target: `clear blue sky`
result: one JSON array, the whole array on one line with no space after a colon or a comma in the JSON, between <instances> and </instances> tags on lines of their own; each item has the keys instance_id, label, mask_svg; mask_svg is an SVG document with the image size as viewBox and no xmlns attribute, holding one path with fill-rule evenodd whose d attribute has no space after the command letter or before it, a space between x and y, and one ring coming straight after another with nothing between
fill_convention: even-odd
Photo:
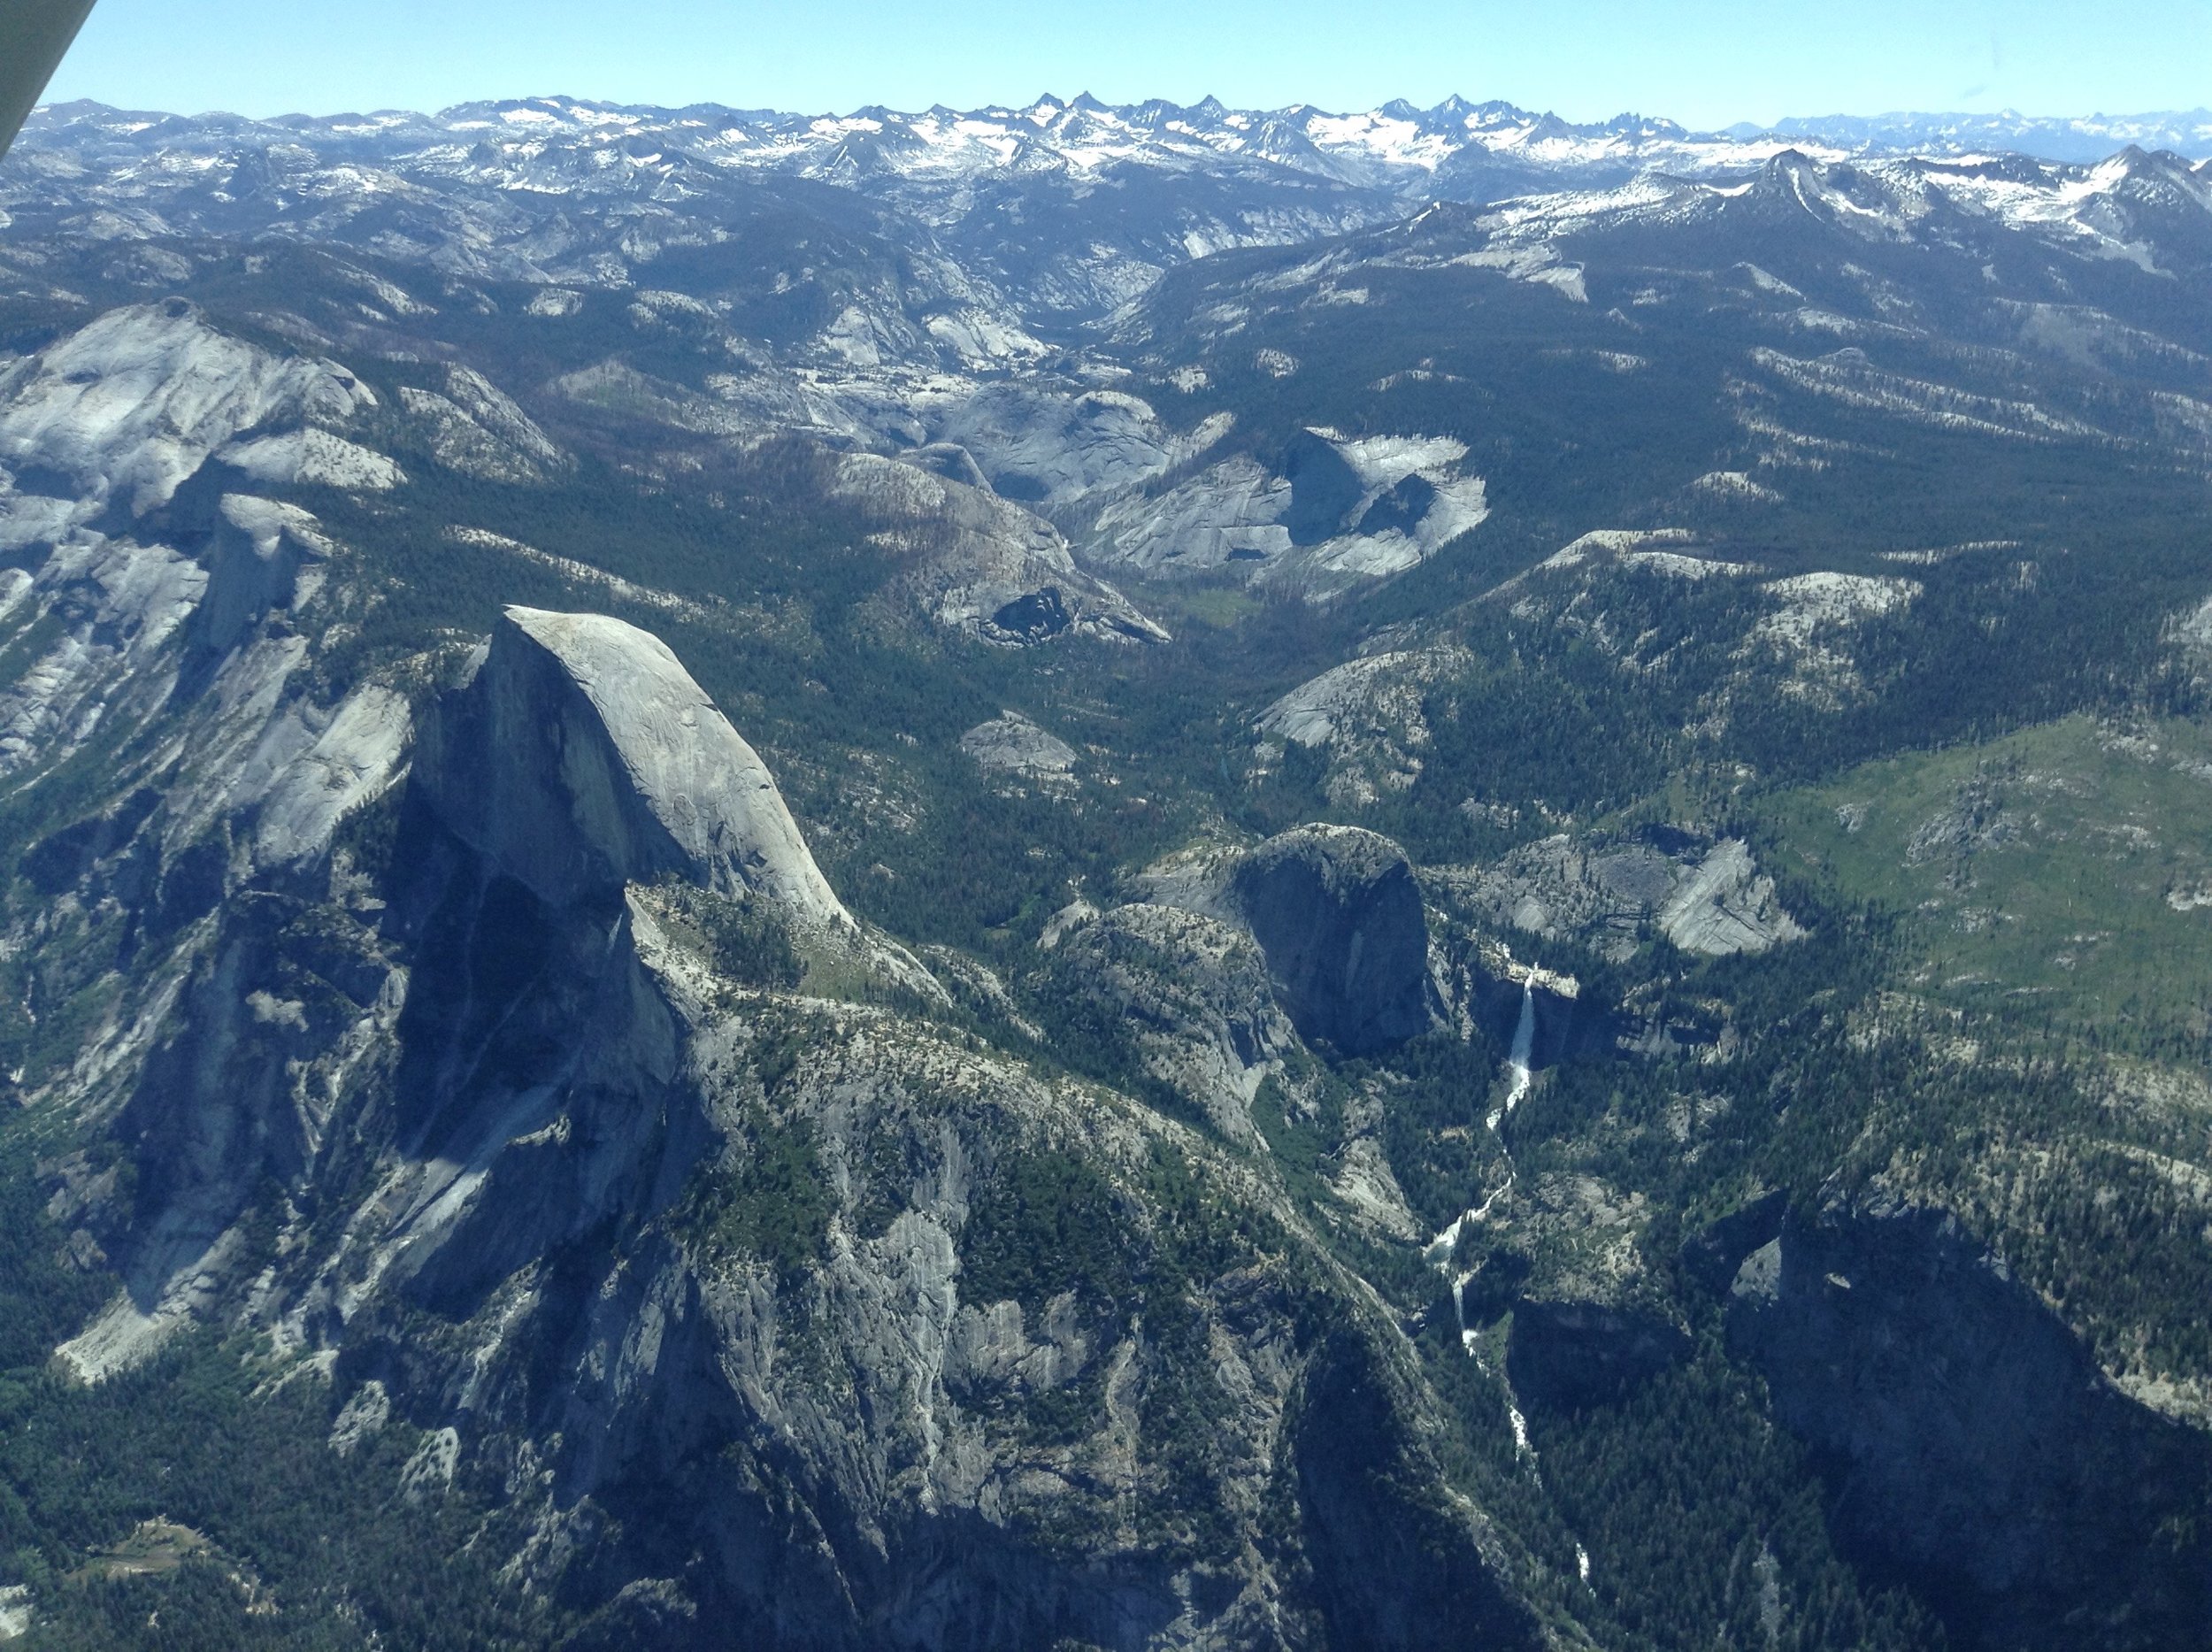
<instances>
[{"instance_id":1,"label":"clear blue sky","mask_svg":"<svg viewBox=\"0 0 2212 1652\"><path fill-rule=\"evenodd\" d=\"M2035 115L2136 112L2212 104L2212 1L1829 0L1824 4L1606 0L1401 0L1390 4L1287 0L859 0L816 5L727 0L102 0L49 95L192 113L217 108L250 115L390 108L434 109L471 98L559 93L632 102L844 111L863 104L967 106L1087 90L1110 102L1217 96L1232 104L1367 109L1394 96L1429 104L1453 90L1594 119L1630 109L1707 127L1795 114L2015 108Z\"/></svg>"}]
</instances>

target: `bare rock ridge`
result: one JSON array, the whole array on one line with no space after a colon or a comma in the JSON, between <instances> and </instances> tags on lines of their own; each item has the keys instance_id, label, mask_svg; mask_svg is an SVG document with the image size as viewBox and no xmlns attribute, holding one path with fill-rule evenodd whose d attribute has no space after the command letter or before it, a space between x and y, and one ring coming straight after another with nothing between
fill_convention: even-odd
<instances>
[{"instance_id":1,"label":"bare rock ridge","mask_svg":"<svg viewBox=\"0 0 2212 1652\"><path fill-rule=\"evenodd\" d=\"M647 632L610 617L507 608L472 679L426 731L417 768L432 805L461 838L552 906L565 906L672 872L725 895L764 895L801 929L851 928L854 922L818 869L765 766L664 644Z\"/></svg>"},{"instance_id":2,"label":"bare rock ridge","mask_svg":"<svg viewBox=\"0 0 2212 1652\"><path fill-rule=\"evenodd\" d=\"M1050 783L1070 784L1079 760L1075 749L1018 711L1009 711L964 733L958 748L985 771Z\"/></svg>"},{"instance_id":3,"label":"bare rock ridge","mask_svg":"<svg viewBox=\"0 0 2212 1652\"><path fill-rule=\"evenodd\" d=\"M1044 938L1052 991L1097 1006L1122 1029L1139 1067L1203 1111L1231 1141L1257 1140L1248 1110L1262 1084L1302 1038L1350 1055L1371 1055L1426 1032L1440 1020L1443 997L1431 972L1426 916L1409 860L1392 841L1360 828L1311 825L1294 828L1245 852L1212 845L1187 848L1158 862L1136 880L1137 900L1102 912L1078 902L1057 917Z\"/></svg>"},{"instance_id":4,"label":"bare rock ridge","mask_svg":"<svg viewBox=\"0 0 2212 1652\"><path fill-rule=\"evenodd\" d=\"M1171 906L1139 902L1114 909L1076 928L1058 948L1056 984L1121 1022L1144 1072L1199 1105L1226 1138L1247 1143L1257 1139L1248 1112L1261 1084L1295 1041L1273 993L1263 958L1249 934L1233 922Z\"/></svg>"},{"instance_id":5,"label":"bare rock ridge","mask_svg":"<svg viewBox=\"0 0 2212 1652\"><path fill-rule=\"evenodd\" d=\"M89 520L112 505L139 515L168 501L181 483L235 434L300 421L342 422L377 400L348 370L327 359L275 356L213 329L188 300L173 299L116 310L0 373L0 463L57 479L76 519Z\"/></svg>"},{"instance_id":6,"label":"bare rock ridge","mask_svg":"<svg viewBox=\"0 0 2212 1652\"><path fill-rule=\"evenodd\" d=\"M194 642L207 654L223 656L250 638L270 612L300 605L322 581L318 565L330 554L332 545L311 514L298 507L241 493L220 496L215 526L203 559L211 569L206 591L187 627Z\"/></svg>"},{"instance_id":7,"label":"bare rock ridge","mask_svg":"<svg viewBox=\"0 0 2212 1652\"><path fill-rule=\"evenodd\" d=\"M1628 835L1561 834L1519 847L1486 869L1440 871L1437 875L1494 926L1509 926L1548 942L1572 937L1617 960L1631 957L1647 932L1655 932L1685 951L1709 957L1760 952L1801 939L1805 931L1781 905L1772 878L1760 870L1741 838L1714 839L1666 826L1647 826Z\"/></svg>"}]
</instances>

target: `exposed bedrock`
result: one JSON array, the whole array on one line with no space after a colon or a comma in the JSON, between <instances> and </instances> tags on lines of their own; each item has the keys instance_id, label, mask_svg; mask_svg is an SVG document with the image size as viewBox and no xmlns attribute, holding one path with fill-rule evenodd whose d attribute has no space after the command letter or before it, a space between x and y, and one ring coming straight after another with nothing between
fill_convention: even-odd
<instances>
[{"instance_id":1,"label":"exposed bedrock","mask_svg":"<svg viewBox=\"0 0 2212 1652\"><path fill-rule=\"evenodd\" d=\"M312 515L300 508L247 495L220 496L201 559L210 572L205 594L187 626L187 633L200 653L220 657L250 640L273 612L294 610L319 586L323 576L319 565L333 549Z\"/></svg>"},{"instance_id":2,"label":"exposed bedrock","mask_svg":"<svg viewBox=\"0 0 2212 1652\"><path fill-rule=\"evenodd\" d=\"M509 607L471 684L448 699L425 733L415 771L429 805L455 833L542 900L560 907L672 873L724 895L764 895L801 927L850 926L852 921L820 872L764 765L657 637L613 618Z\"/></svg>"},{"instance_id":3,"label":"exposed bedrock","mask_svg":"<svg viewBox=\"0 0 2212 1652\"><path fill-rule=\"evenodd\" d=\"M1764 1373L1778 1418L1811 1447L1833 1487L1832 1522L1847 1544L1916 1584L1948 1619L1955 1644L1993 1648L2169 1648L2199 1644L2212 1616L2212 1537L2189 1521L2212 1472L2212 1448L2203 1435L2121 1395L2065 1325L1941 1210L1876 1203L1785 1222L1781 1233L1745 1259L1731 1292L1729 1338Z\"/></svg>"},{"instance_id":4,"label":"exposed bedrock","mask_svg":"<svg viewBox=\"0 0 2212 1652\"><path fill-rule=\"evenodd\" d=\"M1056 949L1049 977L1056 989L1098 1008L1123 1038L1143 1072L1200 1107L1229 1140L1249 1142L1256 1140L1248 1109L1263 1081L1294 1040L1273 995L1263 959L1250 937L1231 922L1171 907L1137 903L1113 910L1073 930Z\"/></svg>"},{"instance_id":5,"label":"exposed bedrock","mask_svg":"<svg viewBox=\"0 0 2212 1652\"><path fill-rule=\"evenodd\" d=\"M1352 827L1310 824L1271 838L1248 855L1233 875L1233 894L1266 960L1269 974L1285 1010L1301 1034L1352 1057L1371 1054L1416 1036L1429 1028L1439 1010L1438 995L1430 974L1425 914L1411 866L1397 845L1374 833Z\"/></svg>"}]
</instances>

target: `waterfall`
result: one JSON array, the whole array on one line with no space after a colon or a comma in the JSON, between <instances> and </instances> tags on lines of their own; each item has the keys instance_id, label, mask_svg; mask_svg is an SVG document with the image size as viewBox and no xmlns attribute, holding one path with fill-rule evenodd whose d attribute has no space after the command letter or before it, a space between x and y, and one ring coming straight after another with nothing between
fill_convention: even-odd
<instances>
[{"instance_id":1,"label":"waterfall","mask_svg":"<svg viewBox=\"0 0 2212 1652\"><path fill-rule=\"evenodd\" d=\"M1480 1207L1464 1211L1433 1238L1424 1250L1424 1259L1452 1281L1454 1304L1463 1347L1471 1356L1476 1352L1476 1334L1467 1327L1461 1296L1466 1276L1455 1272L1455 1256L1459 1237L1468 1224L1485 1221L1494 1201L1511 1186L1514 1179L1509 1154L1509 1174L1505 1183L1492 1192ZM1532 1081L1532 1055L1536 1018L1532 968L1525 981L1522 1003L1509 1055L1510 1085L1503 1105L1488 1115L1486 1125L1494 1134L1504 1118L1526 1094ZM1517 1439L1524 1433L1516 1411Z\"/></svg>"},{"instance_id":2,"label":"waterfall","mask_svg":"<svg viewBox=\"0 0 2212 1652\"><path fill-rule=\"evenodd\" d=\"M1514 1079L1504 1109L1509 1114L1527 1092L1532 1080L1532 1046L1535 1029L1536 1011L1532 977L1524 984L1524 995L1509 1058Z\"/></svg>"},{"instance_id":3,"label":"waterfall","mask_svg":"<svg viewBox=\"0 0 2212 1652\"><path fill-rule=\"evenodd\" d=\"M1457 1241L1471 1224L1483 1223L1498 1197L1512 1187L1516 1175L1508 1152L1508 1178L1477 1207L1463 1211L1432 1240L1424 1251L1424 1261L1440 1271L1450 1282L1453 1304L1463 1350L1468 1356L1480 1359L1479 1333L1467 1325L1463 1289L1472 1275L1459 1272L1456 1261ZM1531 1089L1536 1021L1533 965L1525 978L1521 1007L1509 1052L1509 1087L1502 1105L1487 1115L1486 1126L1493 1133ZM1536 1457L1525 1418L1507 1386L1506 1407L1517 1455L1535 1471ZM1578 1570L1586 1585L1591 1576L1588 1552L1577 1543Z\"/></svg>"},{"instance_id":4,"label":"waterfall","mask_svg":"<svg viewBox=\"0 0 2212 1652\"><path fill-rule=\"evenodd\" d=\"M1532 1044L1535 1032L1536 1016L1532 972L1530 979L1525 981L1522 1003L1509 1056L1509 1063L1512 1076L1509 1092L1502 1107L1491 1112L1486 1120L1487 1126L1494 1133L1528 1092L1532 1082Z\"/></svg>"}]
</instances>

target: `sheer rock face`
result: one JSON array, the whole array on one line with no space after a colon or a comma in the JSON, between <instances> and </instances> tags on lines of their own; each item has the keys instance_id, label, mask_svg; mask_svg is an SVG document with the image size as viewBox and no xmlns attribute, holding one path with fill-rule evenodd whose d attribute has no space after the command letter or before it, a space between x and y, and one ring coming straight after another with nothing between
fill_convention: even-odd
<instances>
[{"instance_id":1,"label":"sheer rock face","mask_svg":"<svg viewBox=\"0 0 2212 1652\"><path fill-rule=\"evenodd\" d=\"M205 593L188 627L194 642L205 652L222 656L252 638L271 612L305 605L323 581L322 564L334 549L314 517L301 508L248 495L222 495L203 561L210 572Z\"/></svg>"},{"instance_id":2,"label":"sheer rock face","mask_svg":"<svg viewBox=\"0 0 2212 1652\"><path fill-rule=\"evenodd\" d=\"M1742 1263L1731 1293L1729 1340L1764 1372L1778 1418L1835 1469L1838 1529L1863 1552L1905 1572L1944 1609L1956 1643L2065 1647L2162 1647L2194 1640L2212 1611L2212 1544L2177 1522L2212 1470L2203 1437L2121 1395L2059 1318L1942 1210L1875 1203L1795 1220Z\"/></svg>"},{"instance_id":3,"label":"sheer rock face","mask_svg":"<svg viewBox=\"0 0 2212 1652\"><path fill-rule=\"evenodd\" d=\"M1236 868L1233 894L1264 955L1279 999L1301 1034L1354 1056L1374 1053L1425 1032L1437 1014L1437 994L1429 972L1427 928L1420 892L1407 857L1391 840L1358 828L1315 825L1294 828L1259 846Z\"/></svg>"},{"instance_id":4,"label":"sheer rock face","mask_svg":"<svg viewBox=\"0 0 2212 1652\"><path fill-rule=\"evenodd\" d=\"M472 682L447 702L426 734L419 768L433 806L458 835L548 903L561 908L672 872L723 895L764 895L803 929L850 926L853 922L819 871L765 766L665 646L648 633L612 618L509 607Z\"/></svg>"}]
</instances>

